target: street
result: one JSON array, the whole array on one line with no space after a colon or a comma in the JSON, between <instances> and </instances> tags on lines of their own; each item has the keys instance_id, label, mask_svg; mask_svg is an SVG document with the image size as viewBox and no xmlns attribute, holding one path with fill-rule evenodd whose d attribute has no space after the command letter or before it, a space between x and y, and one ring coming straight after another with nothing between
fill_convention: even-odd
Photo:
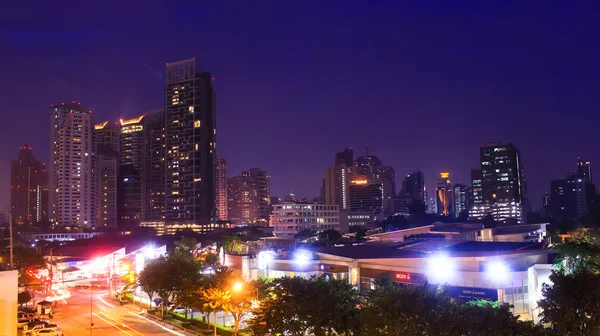
<instances>
[{"instance_id":1,"label":"street","mask_svg":"<svg viewBox=\"0 0 600 336\"><path fill-rule=\"evenodd\" d=\"M135 309L130 306L121 306L108 298L108 291L104 290L95 290L91 292L87 290L72 290L71 295L66 304L59 303L55 310L55 314L52 322L57 324L66 336L77 335L122 335L136 336L149 335L183 335L182 333L168 329L139 315L139 309ZM90 329L91 322L95 325Z\"/></svg>"}]
</instances>

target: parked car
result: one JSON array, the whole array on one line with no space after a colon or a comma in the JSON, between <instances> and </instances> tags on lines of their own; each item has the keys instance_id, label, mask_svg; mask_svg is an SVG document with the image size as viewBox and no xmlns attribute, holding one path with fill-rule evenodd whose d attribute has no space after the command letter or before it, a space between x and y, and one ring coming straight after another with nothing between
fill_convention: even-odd
<instances>
[{"instance_id":1,"label":"parked car","mask_svg":"<svg viewBox=\"0 0 600 336\"><path fill-rule=\"evenodd\" d=\"M20 319L32 318L36 318L36 315L34 313L28 312L18 312L17 318Z\"/></svg>"},{"instance_id":2,"label":"parked car","mask_svg":"<svg viewBox=\"0 0 600 336\"><path fill-rule=\"evenodd\" d=\"M23 334L27 336L31 336L35 335L37 331L39 331L43 329L47 329L58 330L58 326L55 324L45 323L43 324L38 324L31 328L25 331Z\"/></svg>"},{"instance_id":3,"label":"parked car","mask_svg":"<svg viewBox=\"0 0 600 336\"><path fill-rule=\"evenodd\" d=\"M49 324L45 321L33 321L24 325L23 328L24 331L30 330L37 326L41 325L42 326L46 326L44 325Z\"/></svg>"},{"instance_id":4,"label":"parked car","mask_svg":"<svg viewBox=\"0 0 600 336\"><path fill-rule=\"evenodd\" d=\"M25 318L23 319L18 319L17 322L17 326L18 328L22 328L26 325L32 322L43 322L50 323L47 321L43 320L39 318Z\"/></svg>"},{"instance_id":5,"label":"parked car","mask_svg":"<svg viewBox=\"0 0 600 336\"><path fill-rule=\"evenodd\" d=\"M60 329L44 328L46 329L41 329L36 331L31 335L33 336L63 336L63 334L61 330Z\"/></svg>"},{"instance_id":6,"label":"parked car","mask_svg":"<svg viewBox=\"0 0 600 336\"><path fill-rule=\"evenodd\" d=\"M173 309L173 312L180 314L186 314L186 311L188 314L191 313L191 309L184 307L177 307Z\"/></svg>"}]
</instances>

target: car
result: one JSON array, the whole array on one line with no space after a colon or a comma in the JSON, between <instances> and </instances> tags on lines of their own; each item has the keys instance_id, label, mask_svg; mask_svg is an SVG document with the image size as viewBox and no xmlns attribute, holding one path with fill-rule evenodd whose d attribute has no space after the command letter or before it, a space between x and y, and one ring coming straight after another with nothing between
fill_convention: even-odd
<instances>
[{"instance_id":1,"label":"car","mask_svg":"<svg viewBox=\"0 0 600 336\"><path fill-rule=\"evenodd\" d=\"M22 328L26 325L32 322L43 322L50 323L47 321L43 320L39 318L24 318L22 319L18 319L17 322L17 326L18 328Z\"/></svg>"},{"instance_id":2,"label":"car","mask_svg":"<svg viewBox=\"0 0 600 336\"><path fill-rule=\"evenodd\" d=\"M191 313L191 309L184 307L175 307L173 310L173 312L180 314L186 314L186 311L188 314Z\"/></svg>"},{"instance_id":3,"label":"car","mask_svg":"<svg viewBox=\"0 0 600 336\"><path fill-rule=\"evenodd\" d=\"M33 321L24 325L23 328L24 331L33 329L33 328L41 325L42 326L46 326L44 325L49 324L45 321Z\"/></svg>"},{"instance_id":4,"label":"car","mask_svg":"<svg viewBox=\"0 0 600 336\"><path fill-rule=\"evenodd\" d=\"M17 318L20 319L32 318L36 318L36 315L34 313L26 312L18 312Z\"/></svg>"},{"instance_id":5,"label":"car","mask_svg":"<svg viewBox=\"0 0 600 336\"><path fill-rule=\"evenodd\" d=\"M63 334L61 330L57 328L55 329L49 328L45 328L36 331L31 335L34 336L63 336Z\"/></svg>"},{"instance_id":6,"label":"car","mask_svg":"<svg viewBox=\"0 0 600 336\"><path fill-rule=\"evenodd\" d=\"M34 327L27 330L22 335L31 336L35 335L36 332L43 329L49 329L58 330L58 326L55 324L46 323L42 324L39 324L34 326Z\"/></svg>"}]
</instances>

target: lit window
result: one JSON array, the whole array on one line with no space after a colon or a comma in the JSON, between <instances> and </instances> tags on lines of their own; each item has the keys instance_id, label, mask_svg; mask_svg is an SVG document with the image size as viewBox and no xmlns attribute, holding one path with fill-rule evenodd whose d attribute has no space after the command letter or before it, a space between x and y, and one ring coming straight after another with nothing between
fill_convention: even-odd
<instances>
[{"instance_id":1,"label":"lit window","mask_svg":"<svg viewBox=\"0 0 600 336\"><path fill-rule=\"evenodd\" d=\"M195 120L194 122L194 126L195 128L199 128L201 125L201 121L199 120Z\"/></svg>"},{"instance_id":2,"label":"lit window","mask_svg":"<svg viewBox=\"0 0 600 336\"><path fill-rule=\"evenodd\" d=\"M189 106L188 109L190 113L194 113L194 106Z\"/></svg>"}]
</instances>

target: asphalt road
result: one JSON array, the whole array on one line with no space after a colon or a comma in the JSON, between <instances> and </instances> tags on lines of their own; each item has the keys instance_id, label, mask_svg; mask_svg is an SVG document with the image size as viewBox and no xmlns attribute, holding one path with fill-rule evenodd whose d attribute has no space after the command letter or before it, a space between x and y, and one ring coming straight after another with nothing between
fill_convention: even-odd
<instances>
[{"instance_id":1,"label":"asphalt road","mask_svg":"<svg viewBox=\"0 0 600 336\"><path fill-rule=\"evenodd\" d=\"M52 322L57 324L67 336L80 336L90 335L94 336L107 335L127 335L132 336L155 335L184 335L178 332L166 329L152 321L146 319L138 314L140 310L125 306L121 306L108 298L108 291L72 290L70 299L67 299L67 304L59 304L55 308L55 314ZM90 329L90 318L94 325Z\"/></svg>"}]
</instances>

